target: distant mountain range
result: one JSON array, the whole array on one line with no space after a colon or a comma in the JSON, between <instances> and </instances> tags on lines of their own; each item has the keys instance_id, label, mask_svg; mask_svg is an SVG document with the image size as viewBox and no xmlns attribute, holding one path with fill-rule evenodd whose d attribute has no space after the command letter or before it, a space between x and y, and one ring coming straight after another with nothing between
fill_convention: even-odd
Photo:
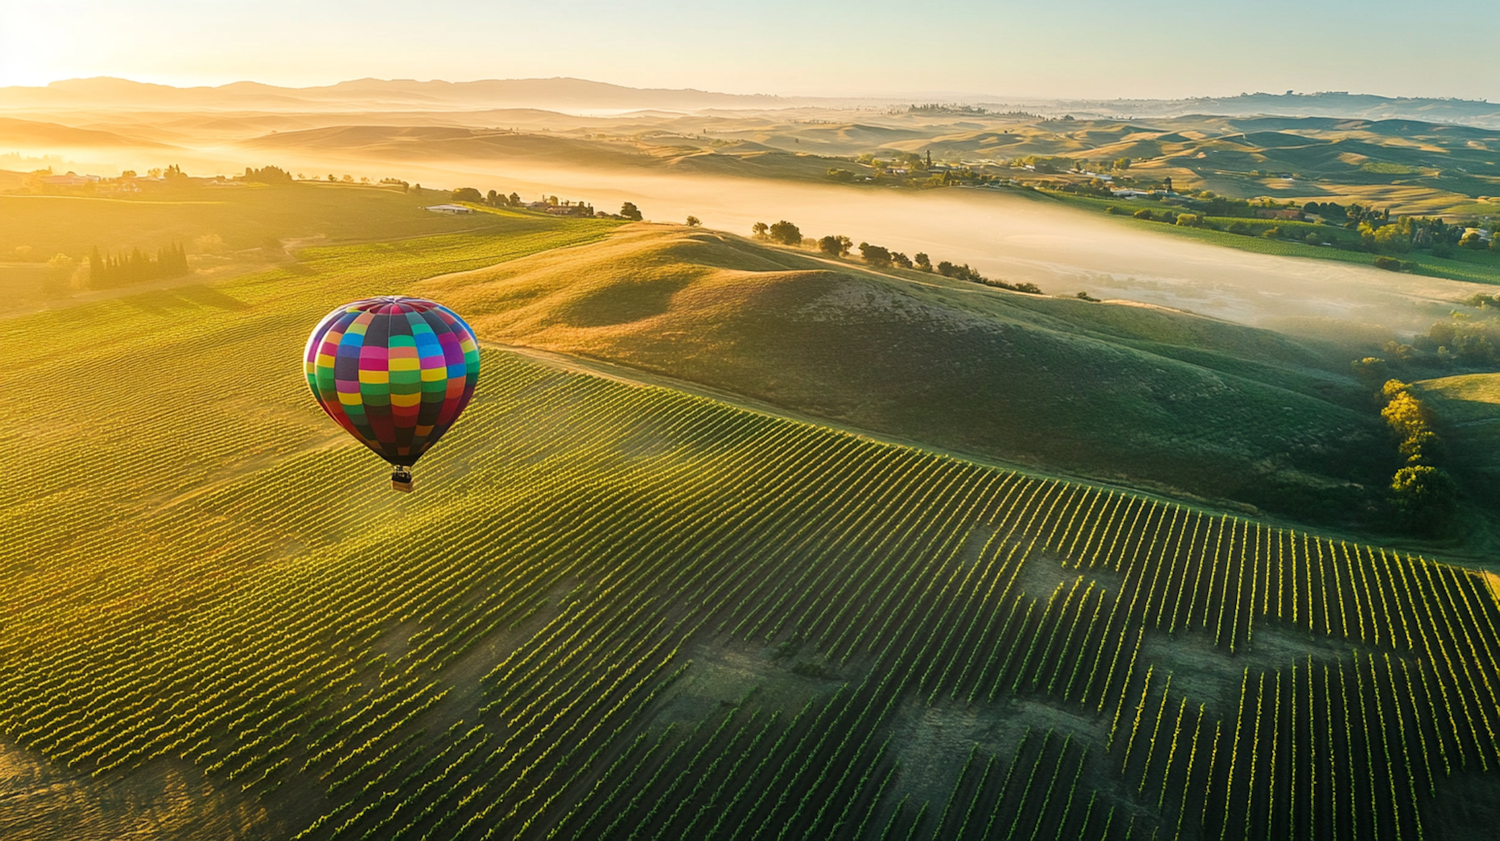
<instances>
[{"instance_id":1,"label":"distant mountain range","mask_svg":"<svg viewBox=\"0 0 1500 841\"><path fill-rule=\"evenodd\" d=\"M110 110L314 110L432 110L541 107L569 111L607 111L653 109L678 110L773 108L793 106L793 101L777 96L725 94L687 89L641 89L571 78L488 80L464 82L358 79L321 87L287 88L252 82L238 82L215 87L177 87L104 77L54 82L42 87L0 87L0 109L79 108Z\"/></svg>"},{"instance_id":2,"label":"distant mountain range","mask_svg":"<svg viewBox=\"0 0 1500 841\"><path fill-rule=\"evenodd\" d=\"M1022 102L985 98L980 104L991 110L1031 110L1051 115L1066 112L1078 117L1165 117L1195 114L1225 116L1273 115L1278 116L1357 118L1372 120L1407 119L1433 123L1452 123L1491 127L1500 126L1500 104L1477 100L1393 97L1343 92L1295 93L1248 93L1233 97L1211 97L1169 100L1061 100Z\"/></svg>"},{"instance_id":3,"label":"distant mountain range","mask_svg":"<svg viewBox=\"0 0 1500 841\"><path fill-rule=\"evenodd\" d=\"M215 87L177 87L106 77L60 81L39 87L0 87L0 110L83 109L98 111L232 111L317 112L444 111L516 108L536 108L566 112L756 110L802 107L897 106L920 100L923 96L817 97L730 94L689 89L643 89L572 78L483 80L466 82L360 79L324 86L293 88L242 81ZM1458 99L1390 97L1343 92L1289 93L1250 93L1237 96L1178 99L1051 100L1010 98L975 94L959 96L953 104L976 105L992 111L1019 110L1051 116L1102 117L1162 117L1195 114L1230 116L1264 115L1416 120L1500 128L1500 103Z\"/></svg>"}]
</instances>

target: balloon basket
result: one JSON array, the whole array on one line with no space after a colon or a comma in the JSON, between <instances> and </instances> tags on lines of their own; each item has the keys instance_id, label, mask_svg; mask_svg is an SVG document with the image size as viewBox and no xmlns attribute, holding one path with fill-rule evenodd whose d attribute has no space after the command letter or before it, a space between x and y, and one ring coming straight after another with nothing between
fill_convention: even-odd
<instances>
[{"instance_id":1,"label":"balloon basket","mask_svg":"<svg viewBox=\"0 0 1500 841\"><path fill-rule=\"evenodd\" d=\"M411 493L413 489L414 480L409 470L401 467L397 467L393 471L391 478L392 488L397 491L405 493Z\"/></svg>"}]
</instances>

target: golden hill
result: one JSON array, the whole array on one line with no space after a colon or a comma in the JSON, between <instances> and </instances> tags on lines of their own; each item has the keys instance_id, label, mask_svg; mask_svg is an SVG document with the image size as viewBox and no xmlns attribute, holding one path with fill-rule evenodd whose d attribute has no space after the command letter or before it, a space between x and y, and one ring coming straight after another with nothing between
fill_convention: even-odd
<instances>
[{"instance_id":1,"label":"golden hill","mask_svg":"<svg viewBox=\"0 0 1500 841\"><path fill-rule=\"evenodd\" d=\"M601 243L540 254L501 266L425 281L417 289L464 312L482 338L596 358L698 383L854 425L964 452L1328 521L1355 523L1364 519L1388 466L1382 431L1363 391L1342 370L1346 359L1274 333L1167 310L1019 294L916 272L882 272L716 232L657 225L629 225Z\"/></svg>"}]
</instances>

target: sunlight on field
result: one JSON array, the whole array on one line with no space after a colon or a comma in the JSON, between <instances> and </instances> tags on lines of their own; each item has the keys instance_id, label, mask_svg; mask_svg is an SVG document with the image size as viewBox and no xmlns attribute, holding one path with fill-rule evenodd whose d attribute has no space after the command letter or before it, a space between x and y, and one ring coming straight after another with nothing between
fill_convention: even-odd
<instances>
[{"instance_id":1,"label":"sunlight on field","mask_svg":"<svg viewBox=\"0 0 1500 841\"><path fill-rule=\"evenodd\" d=\"M30 754L5 773L25 779L45 760L121 790L203 791L194 810L222 801L248 827L262 807L304 838L542 836L728 837L785 828L803 837L964 836L981 826L1117 840L1149 831L1211 837L1242 825L1263 836L1305 826L1317 837L1409 838L1461 822L1432 799L1495 755L1496 610L1482 581L1454 567L1093 486L1032 477L654 388L588 376L487 349L477 402L421 468L415 496L390 494L379 462L324 421L306 393L295 362L307 328L336 300L407 290L419 279L604 237L611 223L531 218L504 232L308 250L295 265L191 290L154 291L0 322L10 359L0 430L21 443L0 493L0 596L10 608L0 634L0 727ZM135 816L99 811L91 789L63 803L51 825L126 835ZM1184 639L1230 679L1175 681L1163 641Z\"/></svg>"}]
</instances>

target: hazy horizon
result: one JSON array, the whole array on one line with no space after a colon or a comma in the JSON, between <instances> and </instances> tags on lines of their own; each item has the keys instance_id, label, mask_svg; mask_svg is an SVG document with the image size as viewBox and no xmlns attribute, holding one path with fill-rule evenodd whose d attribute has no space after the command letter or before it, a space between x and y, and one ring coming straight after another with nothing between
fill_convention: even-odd
<instances>
[{"instance_id":1,"label":"hazy horizon","mask_svg":"<svg viewBox=\"0 0 1500 841\"><path fill-rule=\"evenodd\" d=\"M169 82L109 74L60 78L36 83L0 84L0 89L46 89L71 84L101 81L122 82L180 90L215 89L241 85L259 85L282 90L317 90L360 82L438 84L460 85L499 82L578 82L616 87L630 90L688 92L749 97L783 98L791 101L824 99L841 100L914 101L1017 103L1033 102L1082 103L1112 102L1169 102L1235 98L1241 96L1292 96L1343 95L1392 99L1452 100L1466 102L1490 102L1487 98L1396 94L1381 90L1288 89L1283 91L1257 89L1226 93L1191 93L1175 96L1056 96L1018 92L997 92L950 90L871 90L854 93L791 93L779 91L740 91L679 85L631 85L608 79L565 75L458 78L379 76L350 77L300 84L279 84L256 78L242 78L197 84Z\"/></svg>"},{"instance_id":2,"label":"hazy horizon","mask_svg":"<svg viewBox=\"0 0 1500 841\"><path fill-rule=\"evenodd\" d=\"M801 4L772 0L749 11L714 2L689 8L585 2L563 9L545 5L487 4L458 0L418 16L396 2L226 3L205 7L168 0L148 0L123 6L91 0L65 0L49 4L10 4L0 9L0 88L106 75L175 86L215 86L243 80L300 88L365 77L451 80L571 77L631 86L793 96L978 96L1012 98L1116 99L1214 97L1261 91L1351 91L1403 97L1500 98L1500 84L1475 65L1500 25L1500 6L1465 9L1461 23L1450 16L1413 17L1406 5L1384 0L1361 5L1356 16L1340 5L1271 0L1250 13L1170 0L1148 0L1125 15L1103 0L1015 0L986 4L947 0L916 10L890 2ZM1420 63L1381 61L1398 39L1403 53L1425 55Z\"/></svg>"}]
</instances>

